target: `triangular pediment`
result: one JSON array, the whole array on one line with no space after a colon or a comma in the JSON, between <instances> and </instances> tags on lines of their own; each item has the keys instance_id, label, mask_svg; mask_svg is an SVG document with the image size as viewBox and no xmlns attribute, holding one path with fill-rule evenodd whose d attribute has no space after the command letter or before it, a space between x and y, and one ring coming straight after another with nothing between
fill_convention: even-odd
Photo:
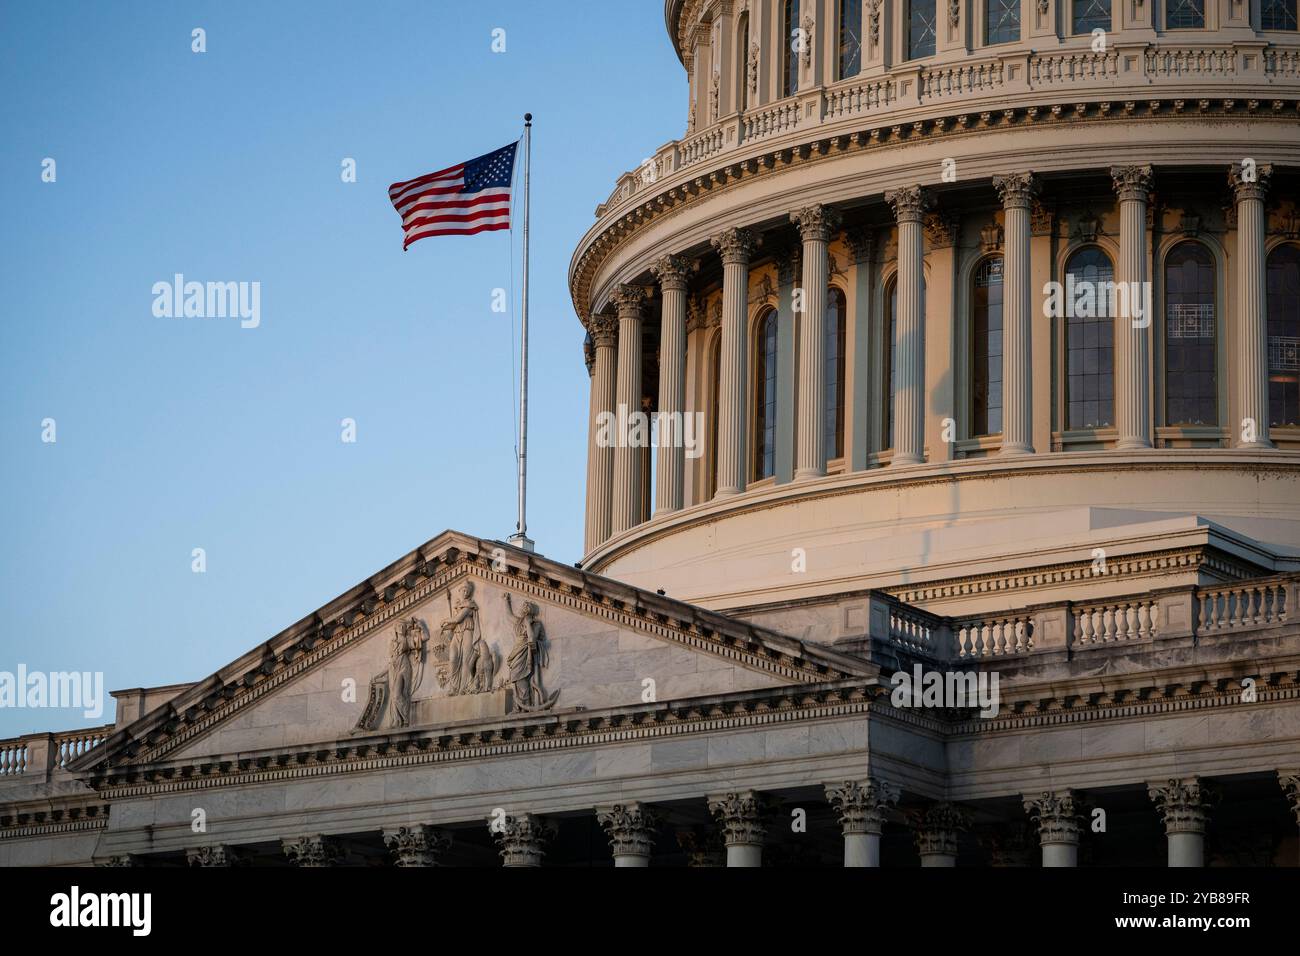
<instances>
[{"instance_id":1,"label":"triangular pediment","mask_svg":"<svg viewBox=\"0 0 1300 956\"><path fill-rule=\"evenodd\" d=\"M426 728L470 727L514 714L561 715L788 685L825 682L868 674L870 667L859 660L500 544L447 532L175 698L123 728L71 769L96 775L110 768L233 757Z\"/></svg>"}]
</instances>

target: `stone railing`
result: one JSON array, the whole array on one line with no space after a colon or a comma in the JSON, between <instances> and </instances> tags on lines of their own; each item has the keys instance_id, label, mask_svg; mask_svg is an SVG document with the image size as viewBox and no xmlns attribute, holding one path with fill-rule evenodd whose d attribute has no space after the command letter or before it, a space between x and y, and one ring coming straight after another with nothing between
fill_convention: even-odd
<instances>
[{"instance_id":1,"label":"stone railing","mask_svg":"<svg viewBox=\"0 0 1300 956\"><path fill-rule=\"evenodd\" d=\"M1189 102L1237 97L1239 103L1300 96L1300 46L1252 42L1197 45L1141 42L1094 52L1088 45L1042 52L1013 49L922 66L902 62L890 72L869 79L853 78L727 116L679 141L667 144L638 170L623 174L608 200L597 208L598 217L659 186L661 180L749 144L786 138L797 140L844 122L863 120L905 122L909 113L924 117L927 106L961 105L976 114L1013 105L1016 99L1040 94L1062 98L1059 106L1070 108L1089 99L1144 102L1186 94Z\"/></svg>"},{"instance_id":2,"label":"stone railing","mask_svg":"<svg viewBox=\"0 0 1300 956\"><path fill-rule=\"evenodd\" d=\"M68 732L31 734L0 741L0 782L19 777L48 779L52 773L65 771L68 764L82 756L101 743L114 731L114 725L110 724L105 726Z\"/></svg>"},{"instance_id":3,"label":"stone railing","mask_svg":"<svg viewBox=\"0 0 1300 956\"><path fill-rule=\"evenodd\" d=\"M888 594L874 592L868 596L867 635L850 635L837 642L853 653L863 653L873 643L886 646L890 651L956 662L1050 654L1094 653L1112 647L1149 645L1159 641L1192 640L1300 623L1300 572L1212 587L1185 586L1088 602L1056 602L1005 612L946 617L909 605Z\"/></svg>"}]
</instances>

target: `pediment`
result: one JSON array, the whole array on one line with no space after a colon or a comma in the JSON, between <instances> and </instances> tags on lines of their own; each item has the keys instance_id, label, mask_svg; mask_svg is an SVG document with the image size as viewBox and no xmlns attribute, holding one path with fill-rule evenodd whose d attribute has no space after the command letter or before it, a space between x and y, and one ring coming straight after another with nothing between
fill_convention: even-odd
<instances>
[{"instance_id":1,"label":"pediment","mask_svg":"<svg viewBox=\"0 0 1300 956\"><path fill-rule=\"evenodd\" d=\"M332 744L359 736L426 728L469 727L515 714L561 715L788 685L838 680L867 673L868 665L846 656L501 545L448 532L173 700L117 732L74 770L81 771Z\"/></svg>"}]
</instances>

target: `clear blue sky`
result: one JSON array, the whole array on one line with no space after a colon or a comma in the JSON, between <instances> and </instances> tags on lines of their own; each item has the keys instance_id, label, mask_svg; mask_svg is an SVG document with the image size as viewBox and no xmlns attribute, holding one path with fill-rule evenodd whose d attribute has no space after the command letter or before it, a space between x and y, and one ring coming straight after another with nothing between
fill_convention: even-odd
<instances>
[{"instance_id":1,"label":"clear blue sky","mask_svg":"<svg viewBox=\"0 0 1300 956\"><path fill-rule=\"evenodd\" d=\"M511 286L510 233L423 240L405 254L386 186L493 150L518 136L524 111L534 112L530 533L544 554L570 563L581 555L588 382L565 276L572 251L619 175L684 129L686 79L664 31L661 0L413 2L14 2L0 1L0 288L0 614L0 671L104 671L107 690L200 679L446 528L502 539L513 531L515 423L510 316L491 312L492 289ZM151 286L179 272L194 280L261 282L261 327L241 330L237 320L155 318ZM0 709L0 736L88 724L78 711ZM356 158L358 183L340 181L343 158ZM357 420L357 443L340 441L342 418ZM207 53L191 52L192 28L206 29ZM491 52L492 29L506 29L507 53ZM191 572L192 549L206 550L207 573ZM56 419L57 443L40 441L44 418ZM57 183L40 181L44 158L57 161Z\"/></svg>"}]
</instances>

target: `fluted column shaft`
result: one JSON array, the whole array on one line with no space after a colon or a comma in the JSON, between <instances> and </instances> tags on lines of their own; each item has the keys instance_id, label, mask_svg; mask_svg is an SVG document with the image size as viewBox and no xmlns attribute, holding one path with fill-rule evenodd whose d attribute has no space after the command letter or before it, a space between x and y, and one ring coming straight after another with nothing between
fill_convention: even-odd
<instances>
[{"instance_id":1,"label":"fluted column shaft","mask_svg":"<svg viewBox=\"0 0 1300 956\"><path fill-rule=\"evenodd\" d=\"M723 261L723 300L718 400L717 498L738 494L745 489L747 472L746 416L748 335L747 310L749 259L758 242L757 237L746 229L731 229L711 241Z\"/></svg>"},{"instance_id":2,"label":"fluted column shaft","mask_svg":"<svg viewBox=\"0 0 1300 956\"><path fill-rule=\"evenodd\" d=\"M825 347L828 280L828 241L840 222L839 214L831 208L815 204L791 214L791 221L798 226L802 241L802 310L799 314L799 359L797 405L797 445L794 479L822 477L826 472L827 452L825 438Z\"/></svg>"},{"instance_id":3,"label":"fluted column shaft","mask_svg":"<svg viewBox=\"0 0 1300 956\"><path fill-rule=\"evenodd\" d=\"M655 514L665 514L679 510L683 507L684 467L683 427L685 414L686 318L689 263L677 257L666 256L656 262L652 268L661 285L662 307L660 345L659 412L659 443L657 452Z\"/></svg>"},{"instance_id":4,"label":"fluted column shaft","mask_svg":"<svg viewBox=\"0 0 1300 956\"><path fill-rule=\"evenodd\" d=\"M1269 433L1267 343L1266 315L1265 200L1272 173L1272 166L1260 165L1249 173L1240 166L1231 167L1229 176L1236 200L1238 284L1237 321L1238 337L1236 348L1242 420L1235 441L1240 448L1273 448Z\"/></svg>"},{"instance_id":5,"label":"fluted column shaft","mask_svg":"<svg viewBox=\"0 0 1300 956\"><path fill-rule=\"evenodd\" d=\"M923 217L928 204L927 197L919 187L907 187L884 194L896 214L898 234L897 311L894 319L894 331L897 353L897 363L894 390L895 419L892 463L899 465L917 464L924 461L924 421L925 407L924 384L924 250Z\"/></svg>"},{"instance_id":6,"label":"fluted column shaft","mask_svg":"<svg viewBox=\"0 0 1300 956\"><path fill-rule=\"evenodd\" d=\"M994 178L993 182L1003 202L1005 226L1003 341L1003 427L1002 454L1033 454L1032 375L1032 302L1030 256L1031 224L1031 204L1038 185L1032 174L1022 173Z\"/></svg>"},{"instance_id":7,"label":"fluted column shaft","mask_svg":"<svg viewBox=\"0 0 1300 956\"><path fill-rule=\"evenodd\" d=\"M1114 329L1116 385L1116 407L1118 431L1117 449L1139 449L1152 447L1150 400L1150 330L1152 317L1146 314L1139 320L1129 313L1135 310L1119 309L1120 314L1113 317ZM1127 285L1130 303L1134 296L1144 296L1147 288L1146 217L1152 172L1151 166L1112 167L1111 172L1119 202L1120 216L1120 256L1118 281Z\"/></svg>"},{"instance_id":8,"label":"fluted column shaft","mask_svg":"<svg viewBox=\"0 0 1300 956\"><path fill-rule=\"evenodd\" d=\"M627 426L632 415L641 413L642 358L642 313L645 297L644 289L633 286L621 286L614 295L618 317L618 344L615 412L618 422L613 459L611 535L616 535L640 523L642 517L643 471L638 448L630 440L633 431Z\"/></svg>"},{"instance_id":9,"label":"fluted column shaft","mask_svg":"<svg viewBox=\"0 0 1300 956\"><path fill-rule=\"evenodd\" d=\"M601 434L600 422L613 412L615 399L615 374L617 323L613 317L606 315L593 315L589 323L594 347L594 367L591 382L591 419L589 423L589 457L586 534L585 539L586 551L590 552L610 537L614 448L611 443L597 440Z\"/></svg>"}]
</instances>

